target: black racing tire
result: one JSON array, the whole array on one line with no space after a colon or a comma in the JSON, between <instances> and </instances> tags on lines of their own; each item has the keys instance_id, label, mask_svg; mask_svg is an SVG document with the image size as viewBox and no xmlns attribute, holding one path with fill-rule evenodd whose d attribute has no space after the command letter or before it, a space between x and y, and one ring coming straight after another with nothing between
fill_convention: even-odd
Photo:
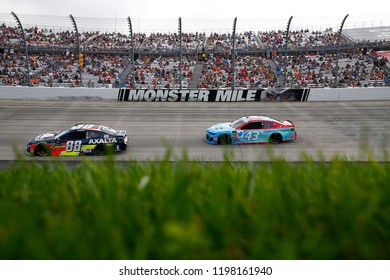
<instances>
[{"instance_id":1,"label":"black racing tire","mask_svg":"<svg viewBox=\"0 0 390 280\"><path fill-rule=\"evenodd\" d=\"M218 138L218 144L225 145L233 144L232 143L232 139L230 135L228 134L221 134Z\"/></svg>"},{"instance_id":2,"label":"black racing tire","mask_svg":"<svg viewBox=\"0 0 390 280\"><path fill-rule=\"evenodd\" d=\"M126 151L127 147L127 145L123 143L121 143L120 142L119 147L121 151Z\"/></svg>"},{"instance_id":3,"label":"black racing tire","mask_svg":"<svg viewBox=\"0 0 390 280\"><path fill-rule=\"evenodd\" d=\"M44 157L49 156L51 155L51 151L49 147L45 144L40 144L35 148L34 153L35 156L40 156Z\"/></svg>"},{"instance_id":4,"label":"black racing tire","mask_svg":"<svg viewBox=\"0 0 390 280\"><path fill-rule=\"evenodd\" d=\"M98 145L94 148L93 153L93 155L102 156L104 156L106 154L106 150L104 145Z\"/></svg>"},{"instance_id":5,"label":"black racing tire","mask_svg":"<svg viewBox=\"0 0 390 280\"><path fill-rule=\"evenodd\" d=\"M272 144L278 144L282 142L282 138L281 134L277 133L275 133L271 135L269 139L269 142Z\"/></svg>"}]
</instances>

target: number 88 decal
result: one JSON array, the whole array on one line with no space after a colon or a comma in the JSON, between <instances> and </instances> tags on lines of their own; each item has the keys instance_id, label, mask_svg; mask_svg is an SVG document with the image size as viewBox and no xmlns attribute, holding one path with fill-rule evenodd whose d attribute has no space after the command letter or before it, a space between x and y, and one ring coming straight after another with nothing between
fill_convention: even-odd
<instances>
[{"instance_id":1,"label":"number 88 decal","mask_svg":"<svg viewBox=\"0 0 390 280\"><path fill-rule=\"evenodd\" d=\"M81 149L81 145L82 141L80 140L78 141L67 141L66 146L65 152L66 150L66 152L70 152L74 151L75 152L79 152Z\"/></svg>"}]
</instances>

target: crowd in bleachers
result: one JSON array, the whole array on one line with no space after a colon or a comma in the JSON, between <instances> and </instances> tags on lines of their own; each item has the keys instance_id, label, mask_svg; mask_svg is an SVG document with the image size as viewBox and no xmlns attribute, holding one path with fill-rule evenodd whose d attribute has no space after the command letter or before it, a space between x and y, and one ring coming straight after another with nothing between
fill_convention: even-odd
<instances>
[{"instance_id":1,"label":"crowd in bleachers","mask_svg":"<svg viewBox=\"0 0 390 280\"><path fill-rule=\"evenodd\" d=\"M81 82L80 78L82 78L83 84L93 83L97 86L111 85L115 85L119 86L119 81L118 77L124 66L127 61L127 57L103 54L91 54L85 57L85 66L81 77L78 65L78 59L73 54L66 52L65 54L59 53L35 53L29 55L29 72L32 85L51 86L66 86L68 87L79 86ZM19 52L14 52L10 53L6 52L1 55L0 80L0 84L5 85L22 85L26 78L25 71L25 67L24 54Z\"/></svg>"},{"instance_id":2,"label":"crowd in bleachers","mask_svg":"<svg viewBox=\"0 0 390 280\"><path fill-rule=\"evenodd\" d=\"M234 79L234 86L244 88L260 88L284 85L290 87L333 87L336 77L336 53L332 50L337 43L337 33L329 29L322 31L303 30L290 32L288 39L288 56L284 54L286 41L285 32L279 31L237 33L235 39L235 72L232 76L232 35L227 33L186 33L182 34L183 63L181 67L182 71L182 87L188 87L193 76L195 65L202 64L202 71L196 86L203 88L216 88L231 87ZM75 32L71 31L56 32L45 28L31 27L24 30L29 51L30 81L32 85L49 86L74 86L87 85L117 87L123 86L142 88L177 88L180 82L179 39L176 34L153 33L148 35L141 33L134 33L134 47L136 52L142 54L135 60L134 73L130 70L130 58L131 39L128 35L119 33L81 32L80 37L80 44L84 57L84 66L80 69L76 46ZM389 64L386 58L376 56L374 51L367 49L364 53L344 36L341 42L342 49L339 56L338 67L337 86L344 87L377 86L388 85L390 81ZM19 85L26 84L26 65L22 37L19 29L1 24L0 29L0 85ZM198 53L207 53L206 59L198 59ZM388 44L390 48L390 42L381 41L381 46Z\"/></svg>"},{"instance_id":3,"label":"crowd in bleachers","mask_svg":"<svg viewBox=\"0 0 390 280\"><path fill-rule=\"evenodd\" d=\"M224 34L213 33L208 36L207 41L207 49L215 53L228 53L232 48L233 43L233 39L232 34L222 33ZM245 32L237 34L235 39L236 49L250 51L259 49L255 39L255 32Z\"/></svg>"},{"instance_id":4,"label":"crowd in bleachers","mask_svg":"<svg viewBox=\"0 0 390 280\"><path fill-rule=\"evenodd\" d=\"M180 42L177 34L153 33L146 37L142 45L140 45L140 49L147 52L156 52L160 53L171 52L175 52L177 53L180 47ZM182 33L182 49L184 52L199 51L204 47L206 37L205 33Z\"/></svg>"},{"instance_id":5,"label":"crowd in bleachers","mask_svg":"<svg viewBox=\"0 0 390 280\"><path fill-rule=\"evenodd\" d=\"M1 54L0 67L0 85L22 85L26 83L25 67L25 63L23 59L23 56L18 53L15 54L13 50L9 52L7 50Z\"/></svg>"},{"instance_id":6,"label":"crowd in bleachers","mask_svg":"<svg viewBox=\"0 0 390 280\"><path fill-rule=\"evenodd\" d=\"M285 58L282 54L274 57L274 61L278 64L277 69L277 75L283 75L286 79L286 86L291 87L330 87L334 86L336 73L336 68L337 58L335 53L327 53L318 54L309 53L302 53ZM382 63L375 63L376 59L372 54L368 55L358 50L351 50L347 52L343 52L339 55L338 64L337 87L385 86L385 78L389 75L388 70L389 68L384 60L381 60ZM284 68L287 71L284 73Z\"/></svg>"},{"instance_id":7,"label":"crowd in bleachers","mask_svg":"<svg viewBox=\"0 0 390 280\"><path fill-rule=\"evenodd\" d=\"M134 87L139 88L154 88L158 89L169 88L180 88L180 82L179 78L180 72L179 66L180 64L178 57L172 56L141 55L136 61L135 65L134 78L132 72L127 75L125 84L133 88L133 80L135 83ZM192 75L196 63L196 59L193 56L189 55L183 57L182 74L182 87L187 88Z\"/></svg>"},{"instance_id":8,"label":"crowd in bleachers","mask_svg":"<svg viewBox=\"0 0 390 280\"><path fill-rule=\"evenodd\" d=\"M326 29L324 32L320 31L312 31L312 32L307 29L303 30L289 32L288 41L288 49L297 50L301 50L317 48L323 48L335 46L337 43L338 33L332 31L332 29ZM286 41L286 32L279 30L280 31L263 32L259 32L258 34L262 43L266 49L275 49L280 51L285 49ZM342 37L341 40L341 45L348 45L348 42L346 38Z\"/></svg>"},{"instance_id":9,"label":"crowd in bleachers","mask_svg":"<svg viewBox=\"0 0 390 280\"><path fill-rule=\"evenodd\" d=\"M21 32L19 28L15 27L5 26L7 25L3 24L0 27L0 46L8 47L11 48L19 45L22 37Z\"/></svg>"},{"instance_id":10,"label":"crowd in bleachers","mask_svg":"<svg viewBox=\"0 0 390 280\"><path fill-rule=\"evenodd\" d=\"M247 88L265 88L274 86L277 78L266 58L260 55L238 55L235 60L235 76L234 78L236 87ZM231 69L232 69L232 61L227 56L219 55L213 55L208 59L203 68L202 74L198 86L200 88L230 88L232 85L233 77Z\"/></svg>"},{"instance_id":11,"label":"crowd in bleachers","mask_svg":"<svg viewBox=\"0 0 390 280\"><path fill-rule=\"evenodd\" d=\"M94 32L92 36L87 38L83 39L81 43L83 50L92 51L107 51L120 50L125 51L131 48L131 39L129 35L114 32L106 33ZM143 33L134 33L134 47L137 48L141 45L147 35Z\"/></svg>"}]
</instances>

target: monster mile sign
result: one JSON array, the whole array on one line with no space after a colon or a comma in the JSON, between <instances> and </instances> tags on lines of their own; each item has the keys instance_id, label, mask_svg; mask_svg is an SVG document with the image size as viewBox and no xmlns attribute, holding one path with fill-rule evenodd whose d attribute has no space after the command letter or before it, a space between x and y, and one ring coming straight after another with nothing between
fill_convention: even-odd
<instances>
[{"instance_id":1,"label":"monster mile sign","mask_svg":"<svg viewBox=\"0 0 390 280\"><path fill-rule=\"evenodd\" d=\"M156 89L158 90L150 89L120 89L118 96L118 101L135 101L158 102L183 102L187 101L198 102L237 102L260 101L262 90L245 90L239 89L235 90L227 89L210 90L206 89L181 89L183 90L175 89Z\"/></svg>"},{"instance_id":2,"label":"monster mile sign","mask_svg":"<svg viewBox=\"0 0 390 280\"><path fill-rule=\"evenodd\" d=\"M140 102L205 102L277 102L285 101L290 102L305 102L309 99L310 89L308 88L271 88L267 89L215 89L211 90L207 89L137 89L119 89L117 101Z\"/></svg>"}]
</instances>

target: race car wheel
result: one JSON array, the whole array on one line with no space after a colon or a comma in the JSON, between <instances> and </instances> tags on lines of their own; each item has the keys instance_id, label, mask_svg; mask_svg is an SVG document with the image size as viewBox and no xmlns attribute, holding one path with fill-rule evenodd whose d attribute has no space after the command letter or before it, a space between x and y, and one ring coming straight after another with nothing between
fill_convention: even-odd
<instances>
[{"instance_id":1,"label":"race car wheel","mask_svg":"<svg viewBox=\"0 0 390 280\"><path fill-rule=\"evenodd\" d=\"M278 144L282 142L282 136L280 134L276 133L275 133L271 135L269 139L269 142L272 144Z\"/></svg>"},{"instance_id":2,"label":"race car wheel","mask_svg":"<svg viewBox=\"0 0 390 280\"><path fill-rule=\"evenodd\" d=\"M232 143L232 139L230 135L226 134L223 134L219 136L218 141L219 144L224 145L230 144Z\"/></svg>"},{"instance_id":3,"label":"race car wheel","mask_svg":"<svg viewBox=\"0 0 390 280\"><path fill-rule=\"evenodd\" d=\"M51 154L50 149L49 147L43 144L38 145L35 149L34 154L37 156L49 156Z\"/></svg>"},{"instance_id":4,"label":"race car wheel","mask_svg":"<svg viewBox=\"0 0 390 280\"><path fill-rule=\"evenodd\" d=\"M93 154L98 156L102 156L105 155L105 146L103 145L99 145L95 147L93 151Z\"/></svg>"}]
</instances>

